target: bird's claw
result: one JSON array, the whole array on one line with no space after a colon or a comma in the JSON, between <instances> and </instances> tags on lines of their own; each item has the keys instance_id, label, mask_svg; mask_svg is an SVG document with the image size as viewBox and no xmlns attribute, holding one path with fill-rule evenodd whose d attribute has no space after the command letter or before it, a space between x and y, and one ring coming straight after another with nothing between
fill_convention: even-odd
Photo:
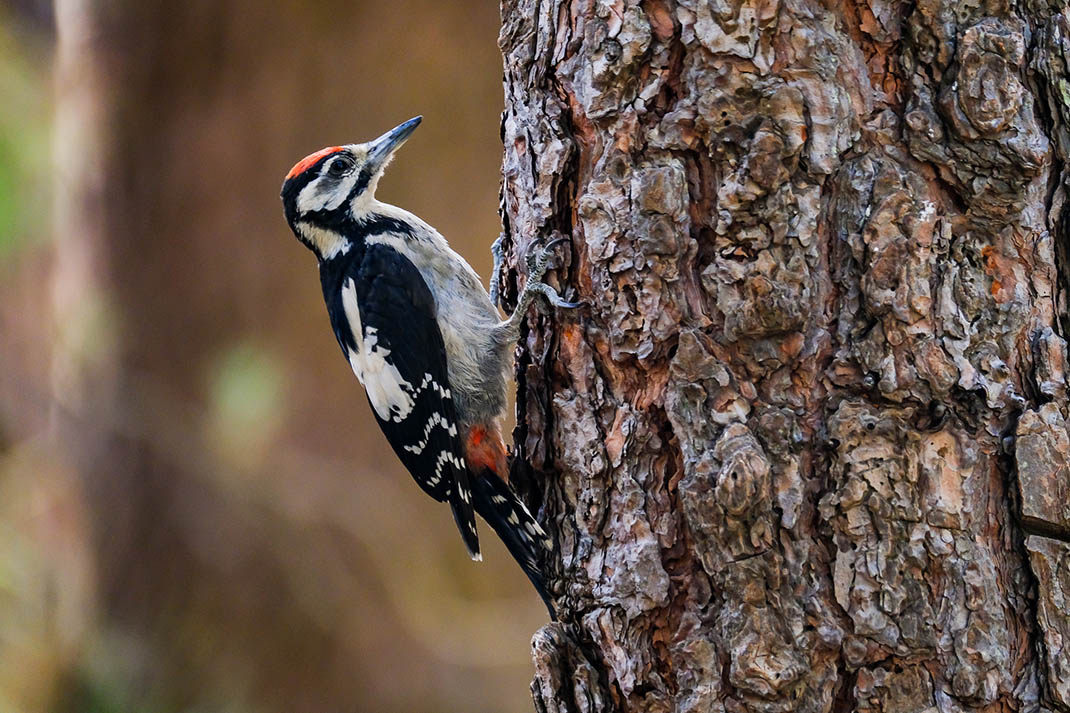
<instances>
[{"instance_id":1,"label":"bird's claw","mask_svg":"<svg viewBox=\"0 0 1070 713\"><path fill-rule=\"evenodd\" d=\"M532 290L544 296L550 304L556 307L564 309L575 309L587 303L580 301L574 302L565 300L551 287L545 283L540 282L532 285Z\"/></svg>"},{"instance_id":2,"label":"bird's claw","mask_svg":"<svg viewBox=\"0 0 1070 713\"><path fill-rule=\"evenodd\" d=\"M508 329L516 329L527 307L536 294L544 296L551 305L565 309L573 309L585 304L581 302L573 302L565 300L551 287L543 282L543 278L548 267L555 247L560 244L568 242L567 237L558 237L542 245L534 243L528 248L525 260L527 267L527 278L526 283L518 298L516 308L510 318L503 323Z\"/></svg>"},{"instance_id":3,"label":"bird's claw","mask_svg":"<svg viewBox=\"0 0 1070 713\"><path fill-rule=\"evenodd\" d=\"M581 306L583 302L571 302L564 299L551 287L543 282L543 278L547 269L555 247L568 242L568 238L562 236L553 239L543 245L534 242L529 248L527 256L528 276L528 283L532 292L542 294L552 306L562 308L571 309Z\"/></svg>"},{"instance_id":4,"label":"bird's claw","mask_svg":"<svg viewBox=\"0 0 1070 713\"><path fill-rule=\"evenodd\" d=\"M526 258L526 262L529 279L540 281L548 268L550 260L552 257L554 247L569 240L564 237L558 237L543 245L537 243L533 243L529 246Z\"/></svg>"}]
</instances>

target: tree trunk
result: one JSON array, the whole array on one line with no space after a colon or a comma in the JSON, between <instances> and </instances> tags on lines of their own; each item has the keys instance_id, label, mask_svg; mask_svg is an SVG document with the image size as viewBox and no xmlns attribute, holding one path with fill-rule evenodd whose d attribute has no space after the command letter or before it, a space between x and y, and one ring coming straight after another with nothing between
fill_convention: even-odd
<instances>
[{"instance_id":1,"label":"tree trunk","mask_svg":"<svg viewBox=\"0 0 1070 713\"><path fill-rule=\"evenodd\" d=\"M533 313L520 358L517 443L558 544L550 569L562 619L535 634L533 696L538 711L1070 711L1070 500L1065 291L1070 285L1070 213L1065 208L1070 137L1070 9L1058 2L819 3L813 0L713 3L690 0L503 0L500 42L505 61L503 222L514 259L533 241L570 235L571 255L555 274L565 292L588 303L574 313Z\"/></svg>"}]
</instances>

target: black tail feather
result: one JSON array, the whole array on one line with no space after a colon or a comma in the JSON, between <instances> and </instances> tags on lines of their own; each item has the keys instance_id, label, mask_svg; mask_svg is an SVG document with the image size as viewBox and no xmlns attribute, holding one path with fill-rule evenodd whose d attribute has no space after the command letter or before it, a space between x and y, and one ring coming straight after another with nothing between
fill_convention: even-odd
<instances>
[{"instance_id":1,"label":"black tail feather","mask_svg":"<svg viewBox=\"0 0 1070 713\"><path fill-rule=\"evenodd\" d=\"M483 561L479 543L474 511L470 504L459 496L453 496L450 500L451 509L455 522L464 542L469 557L474 561Z\"/></svg>"},{"instance_id":2,"label":"black tail feather","mask_svg":"<svg viewBox=\"0 0 1070 713\"><path fill-rule=\"evenodd\" d=\"M473 502L476 512L493 528L533 585L546 605L552 620L557 621L555 608L546 588L546 583L540 564L544 554L553 549L553 542L524 505L505 482L490 470L486 470L470 479L473 489Z\"/></svg>"},{"instance_id":3,"label":"black tail feather","mask_svg":"<svg viewBox=\"0 0 1070 713\"><path fill-rule=\"evenodd\" d=\"M467 552L473 561L481 561L482 557L479 544L474 507L472 503L473 493L467 470L462 468L457 471L455 489L450 493L449 500L454 519L464 541Z\"/></svg>"}]
</instances>

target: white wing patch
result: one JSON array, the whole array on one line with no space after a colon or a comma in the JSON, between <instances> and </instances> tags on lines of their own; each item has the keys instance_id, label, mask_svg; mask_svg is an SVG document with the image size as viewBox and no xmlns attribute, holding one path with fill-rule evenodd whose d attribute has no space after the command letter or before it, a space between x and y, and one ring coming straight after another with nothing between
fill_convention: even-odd
<instances>
[{"instance_id":1,"label":"white wing patch","mask_svg":"<svg viewBox=\"0 0 1070 713\"><path fill-rule=\"evenodd\" d=\"M343 307L356 347L354 351L349 351L347 355L354 372L365 388L371 403L379 418L399 422L405 419L413 409L414 403L412 385L402 377L396 366L388 361L390 350L377 344L377 330L370 326L365 333L361 320L354 281L350 277L344 284L342 290Z\"/></svg>"}]
</instances>

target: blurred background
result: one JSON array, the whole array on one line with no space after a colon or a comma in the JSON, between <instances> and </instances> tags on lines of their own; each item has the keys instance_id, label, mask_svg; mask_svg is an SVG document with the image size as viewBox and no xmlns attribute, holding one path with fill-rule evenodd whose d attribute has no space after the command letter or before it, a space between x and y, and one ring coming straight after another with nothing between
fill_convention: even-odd
<instances>
[{"instance_id":1,"label":"blurred background","mask_svg":"<svg viewBox=\"0 0 1070 713\"><path fill-rule=\"evenodd\" d=\"M412 210L439 228L485 277L499 224L496 209L500 158L501 58L497 49L498 7L494 1L202 0L0 0L0 712L530 711L530 634L547 619L538 598L486 526L486 562L469 563L448 512L426 497L400 468L374 423L361 388L338 351L324 310L314 259L288 232L277 195L283 176L297 159L325 145L370 139L417 113L426 118L379 186L379 197Z\"/></svg>"}]
</instances>

